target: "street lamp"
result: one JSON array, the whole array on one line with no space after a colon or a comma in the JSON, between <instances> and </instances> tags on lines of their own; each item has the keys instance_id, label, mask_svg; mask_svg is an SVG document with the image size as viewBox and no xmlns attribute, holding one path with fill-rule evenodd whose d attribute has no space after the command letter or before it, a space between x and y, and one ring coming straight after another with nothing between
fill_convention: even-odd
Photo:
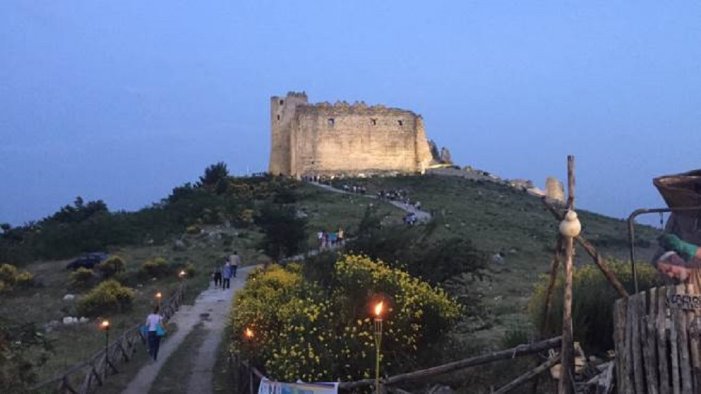
<instances>
[{"instance_id":1,"label":"street lamp","mask_svg":"<svg viewBox=\"0 0 701 394\"><path fill-rule=\"evenodd\" d=\"M100 324L100 329L104 331L105 333L105 355L106 365L109 365L108 351L109 343L109 334L110 324L109 320L105 319Z\"/></svg>"},{"instance_id":2,"label":"street lamp","mask_svg":"<svg viewBox=\"0 0 701 394\"><path fill-rule=\"evenodd\" d=\"M376 394L380 394L380 384L379 380L380 370L381 345L382 335L382 315L384 303L382 300L375 305L374 310L374 335L376 351L375 381Z\"/></svg>"}]
</instances>

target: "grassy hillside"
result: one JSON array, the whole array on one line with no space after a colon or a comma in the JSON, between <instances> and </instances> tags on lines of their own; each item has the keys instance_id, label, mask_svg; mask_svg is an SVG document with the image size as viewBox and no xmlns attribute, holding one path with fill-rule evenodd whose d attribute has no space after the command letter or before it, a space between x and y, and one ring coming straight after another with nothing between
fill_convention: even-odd
<instances>
[{"instance_id":1,"label":"grassy hillside","mask_svg":"<svg viewBox=\"0 0 701 394\"><path fill-rule=\"evenodd\" d=\"M276 178L264 177L253 179L228 178L218 181L216 189L187 185L173 189L173 194L158 204L135 213L110 213L102 206L79 205L63 207L56 215L24 228L13 229L4 233L0 248L5 259L16 255L23 268L35 274L38 286L3 294L0 303L0 314L20 323L31 322L42 328L49 322L75 313L73 304L62 301L63 294L85 292L70 288L69 272L63 268L68 260L40 258L55 253L65 256L70 250L93 249L93 244L87 243L77 249L72 245L57 253L50 246L73 238L56 238L63 228L71 237L94 236L98 246L122 257L127 263L126 284L138 290L132 311L110 317L117 331L143 319L154 292L172 287L176 279L140 280L137 274L142 262L158 255L173 264L192 262L199 272L191 287L191 298L208 284L207 272L233 250L238 250L247 264L266 261L261 242L265 237L255 219L264 203L294 207L297 216L306 220L306 250L316 247L315 233L320 230L335 231L342 226L350 237L357 233L359 224L370 206L384 227L400 226L404 212L386 202L355 194L332 193L312 185ZM484 313L477 326L473 324L461 339L474 349L502 347L510 332L529 329L525 308L538 277L548 271L557 234L557 223L537 198L504 185L453 177L431 175L388 178L352 179L338 180L337 185L347 184L364 185L369 196L381 190L405 190L412 201L420 201L423 208L433 214L436 227L433 236L439 239L455 237L471 240L475 248L489 256L501 253L503 262L489 264L484 281L470 282L470 290L481 293ZM48 364L39 370L39 378L46 378L91 354L102 346L102 335L92 323L79 326L59 327L46 334L56 349ZM626 224L622 221L579 210L584 235L605 255L627 257ZM639 257L650 256L656 245L656 229L639 225L636 231ZM578 250L575 264L588 264L592 261L583 251ZM51 237L43 237L42 229L50 229ZM111 233L119 235L112 243Z\"/></svg>"},{"instance_id":2,"label":"grassy hillside","mask_svg":"<svg viewBox=\"0 0 701 394\"><path fill-rule=\"evenodd\" d=\"M477 181L456 177L432 175L386 178L346 179L334 181L335 186L346 184L365 185L368 194L375 194L381 190L405 190L412 201L419 201L423 209L431 212L439 225L437 232L444 237L455 236L472 240L475 246L489 255L502 253L504 260L500 263L490 263L488 279L478 283L476 289L482 292L486 309L491 315L485 329L478 336L484 338L487 345L497 346L507 330L518 329L529 324L525 317L526 304L532 292L534 284L539 276L548 272L557 236L558 223L543 206L540 199L514 188L488 181ZM603 255L624 258L628 257L627 224L623 221L578 209L583 228L582 235L594 244ZM641 259L650 257L656 247L657 230L647 226L638 225L636 229L636 249ZM591 264L591 259L582 249L576 249L575 264Z\"/></svg>"}]
</instances>

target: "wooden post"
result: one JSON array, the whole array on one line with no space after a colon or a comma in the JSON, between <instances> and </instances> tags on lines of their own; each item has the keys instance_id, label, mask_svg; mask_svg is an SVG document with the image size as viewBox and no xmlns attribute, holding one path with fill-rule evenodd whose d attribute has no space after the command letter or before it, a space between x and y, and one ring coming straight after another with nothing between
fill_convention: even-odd
<instances>
[{"instance_id":1,"label":"wooden post","mask_svg":"<svg viewBox=\"0 0 701 394\"><path fill-rule=\"evenodd\" d=\"M565 236L565 262L564 266L565 276L565 286L564 291L562 335L561 360L562 371L559 382L558 391L559 394L573 394L574 362L573 335L572 318L572 295L573 273L573 258L574 250L573 237ZM574 157L570 155L567 159L568 187L568 195L567 206L568 210L574 210Z\"/></svg>"},{"instance_id":2,"label":"wooden post","mask_svg":"<svg viewBox=\"0 0 701 394\"><path fill-rule=\"evenodd\" d=\"M552 304L552 294L557 277L557 272L561 258L562 247L563 245L561 236L558 236L551 264L549 281L545 296L543 314L543 320L541 324L541 335L547 335L547 331L549 330L548 318Z\"/></svg>"}]
</instances>

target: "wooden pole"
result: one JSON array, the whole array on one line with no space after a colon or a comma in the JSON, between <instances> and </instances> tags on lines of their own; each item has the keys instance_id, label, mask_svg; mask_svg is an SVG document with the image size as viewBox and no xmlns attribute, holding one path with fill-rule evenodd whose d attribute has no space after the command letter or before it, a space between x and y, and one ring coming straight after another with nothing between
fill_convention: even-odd
<instances>
[{"instance_id":1,"label":"wooden pole","mask_svg":"<svg viewBox=\"0 0 701 394\"><path fill-rule=\"evenodd\" d=\"M574 240L590 255L594 262L617 292L622 297L629 297L628 293L612 271L608 267L605 261L593 245L581 235L579 235ZM544 205L553 215L558 221L564 220L564 215L560 212L543 198L541 200Z\"/></svg>"},{"instance_id":2,"label":"wooden pole","mask_svg":"<svg viewBox=\"0 0 701 394\"><path fill-rule=\"evenodd\" d=\"M559 361L557 357L552 357L554 358L550 359L531 370L520 376L511 382L495 391L493 394L502 394L507 393L511 391L516 388L521 387L524 383L537 376L548 369L554 365Z\"/></svg>"},{"instance_id":3,"label":"wooden pole","mask_svg":"<svg viewBox=\"0 0 701 394\"><path fill-rule=\"evenodd\" d=\"M547 335L547 331L549 330L549 324L548 316L549 316L552 303L552 294L557 277L557 272L561 258L561 253L563 244L561 236L558 236L552 261L551 260L551 265L549 281L545 296L543 314L543 319L541 323L540 331L541 335Z\"/></svg>"},{"instance_id":4,"label":"wooden pole","mask_svg":"<svg viewBox=\"0 0 701 394\"><path fill-rule=\"evenodd\" d=\"M423 379L475 366L489 363L500 360L511 359L522 356L540 352L554 348L561 344L561 337L556 337L534 343L521 345L508 349L469 358L421 370L396 375L383 380L384 385L400 384L404 382ZM364 379L359 381L347 382L341 382L338 389L350 390L361 387L374 385L374 379Z\"/></svg>"},{"instance_id":5,"label":"wooden pole","mask_svg":"<svg viewBox=\"0 0 701 394\"><path fill-rule=\"evenodd\" d=\"M565 236L565 262L564 266L565 276L565 281L563 311L562 337L561 358L562 371L559 382L558 391L559 394L573 394L574 362L573 335L572 318L572 295L573 273L573 258L574 250L573 237ZM567 159L568 191L567 210L574 210L574 157L570 155Z\"/></svg>"}]
</instances>

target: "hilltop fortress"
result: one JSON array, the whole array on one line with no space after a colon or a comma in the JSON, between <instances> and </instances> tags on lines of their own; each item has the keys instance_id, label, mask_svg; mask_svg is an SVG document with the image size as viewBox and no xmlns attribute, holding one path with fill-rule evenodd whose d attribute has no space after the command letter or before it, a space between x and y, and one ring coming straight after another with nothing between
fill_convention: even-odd
<instances>
[{"instance_id":1,"label":"hilltop fortress","mask_svg":"<svg viewBox=\"0 0 701 394\"><path fill-rule=\"evenodd\" d=\"M351 104L345 102L309 104L306 93L289 92L285 97L271 96L271 150L269 166L269 173L299 177L304 176L325 176L381 173L422 172L430 166L449 160L449 153L444 148L443 155L439 154L435 146L427 140L421 116L406 110L385 107L381 105L369 106L362 102Z\"/></svg>"}]
</instances>

